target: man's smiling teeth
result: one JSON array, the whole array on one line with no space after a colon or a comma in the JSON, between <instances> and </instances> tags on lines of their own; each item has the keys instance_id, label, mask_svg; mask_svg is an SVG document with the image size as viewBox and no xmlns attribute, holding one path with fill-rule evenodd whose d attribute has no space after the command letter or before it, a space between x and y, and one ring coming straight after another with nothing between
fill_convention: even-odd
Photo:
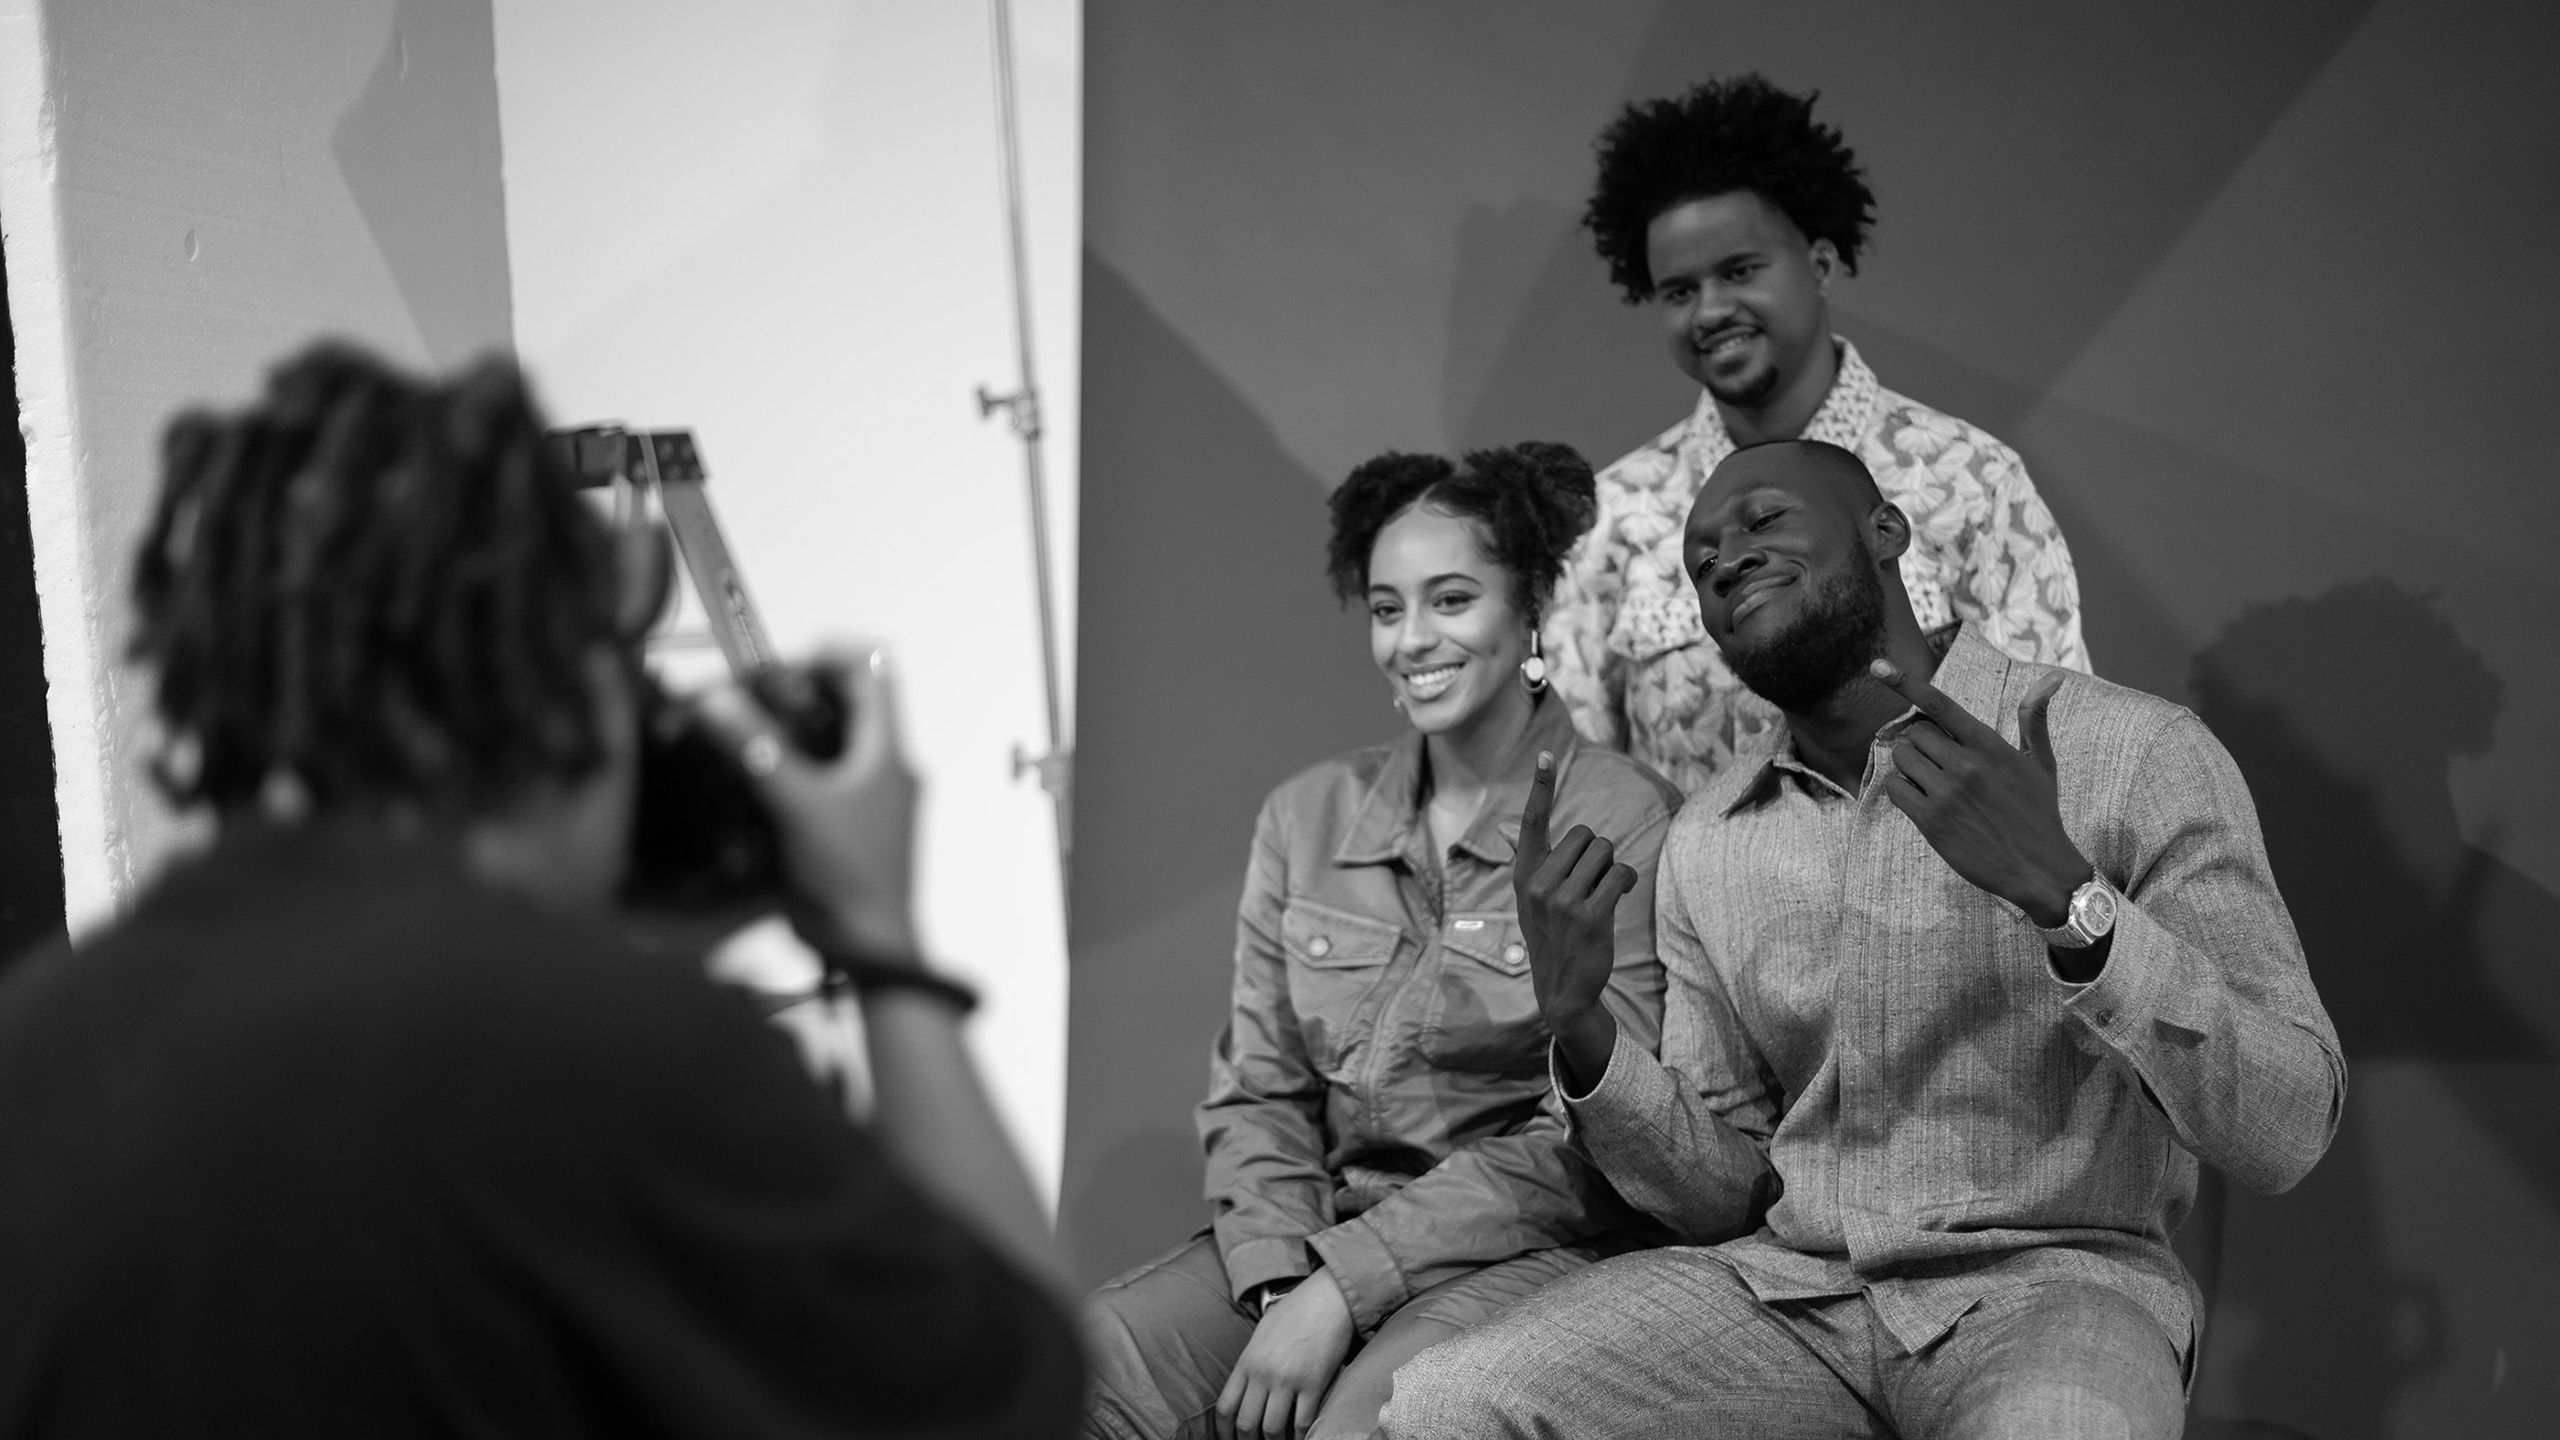
<instances>
[{"instance_id":1,"label":"man's smiling teeth","mask_svg":"<svg viewBox=\"0 0 2560 1440\"><path fill-rule=\"evenodd\" d=\"M1404 678L1407 688L1415 697L1426 700L1435 698L1452 684L1462 666L1457 663L1422 670L1406 672Z\"/></svg>"}]
</instances>

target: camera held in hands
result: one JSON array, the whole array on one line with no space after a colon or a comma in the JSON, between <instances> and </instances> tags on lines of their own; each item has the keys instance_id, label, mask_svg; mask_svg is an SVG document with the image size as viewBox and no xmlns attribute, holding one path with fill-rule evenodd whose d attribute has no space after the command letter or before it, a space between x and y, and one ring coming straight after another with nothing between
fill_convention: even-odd
<instances>
[{"instance_id":1,"label":"camera held in hands","mask_svg":"<svg viewBox=\"0 0 2560 1440\"><path fill-rule=\"evenodd\" d=\"M709 505L699 450L687 430L645 432L607 425L552 431L548 442L582 488L611 488L612 519L626 569L636 577L624 619L627 633L644 638L659 628L675 600L673 559L680 555L726 667L777 726L789 747L810 760L827 761L841 754L850 718L845 680L825 668L778 663ZM637 909L694 913L741 910L785 900L780 835L736 746L708 724L695 697L674 693L654 674L644 678L638 791L623 898Z\"/></svg>"}]
</instances>

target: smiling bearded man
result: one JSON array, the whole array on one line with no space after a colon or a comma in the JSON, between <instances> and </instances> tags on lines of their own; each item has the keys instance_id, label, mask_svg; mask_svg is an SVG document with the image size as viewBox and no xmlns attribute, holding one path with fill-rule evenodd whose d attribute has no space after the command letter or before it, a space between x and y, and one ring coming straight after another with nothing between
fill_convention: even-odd
<instances>
[{"instance_id":1,"label":"smiling bearded man","mask_svg":"<svg viewBox=\"0 0 2560 1440\"><path fill-rule=\"evenodd\" d=\"M1686 801L1663 844L1654 903L1667 989L1658 1055L1601 1006L1617 893L1601 883L1609 838L1578 824L1549 844L1550 767L1532 784L1513 860L1522 933L1571 1136L1625 1199L1665 1226L1677 1243L1603 1259L1399 1370L1383 1427L1396 1440L1636 1436L2171 1437L2179 1434L2201 1305L2168 1239L2192 1206L2200 1162L2264 1192L2288 1188L2318 1161L2339 1123L2345 1064L2269 869L2250 796L2229 756L2193 714L2166 701L1995 649L1975 624L1924 630L1897 569L1912 528L1851 453L1814 441L1739 450L1708 479L1680 537L1702 631L1782 712L1785 723Z\"/></svg>"},{"instance_id":2,"label":"smiling bearded man","mask_svg":"<svg viewBox=\"0 0 2560 1440\"><path fill-rule=\"evenodd\" d=\"M1755 642L1737 643L1727 658L1733 673L1753 692L1785 712L1808 709L1862 671L1879 655L1884 621L1884 591L1873 555L1861 540L1856 553L1860 564L1820 584L1794 618L1778 631Z\"/></svg>"}]
</instances>

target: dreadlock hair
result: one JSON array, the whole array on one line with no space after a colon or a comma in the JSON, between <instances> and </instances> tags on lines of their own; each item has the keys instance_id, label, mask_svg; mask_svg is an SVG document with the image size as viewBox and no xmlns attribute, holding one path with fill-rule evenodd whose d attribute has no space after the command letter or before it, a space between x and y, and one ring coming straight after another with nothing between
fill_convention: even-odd
<instances>
[{"instance_id":1,"label":"dreadlock hair","mask_svg":"<svg viewBox=\"0 0 2560 1440\"><path fill-rule=\"evenodd\" d=\"M157 670L157 709L166 729L151 771L174 803L237 810L278 780L296 781L314 809L410 801L437 812L504 802L538 779L584 776L604 759L603 734L589 680L592 647L615 640L618 585L612 536L543 444L543 424L517 367L491 356L441 384L412 378L344 342L321 342L274 369L261 400L231 415L192 411L171 422L163 443L164 486L135 569L139 624L130 655Z\"/></svg>"},{"instance_id":2,"label":"dreadlock hair","mask_svg":"<svg viewBox=\"0 0 2560 1440\"><path fill-rule=\"evenodd\" d=\"M1378 535L1390 521L1419 504L1473 522L1487 554L1510 575L1513 603L1533 622L1544 610L1569 550L1597 516L1595 483L1591 465L1571 446L1527 440L1513 446L1467 452L1461 466L1435 455L1389 452L1357 466L1330 497L1332 527L1328 550L1328 576L1339 599L1347 604L1367 592L1370 557Z\"/></svg>"},{"instance_id":3,"label":"dreadlock hair","mask_svg":"<svg viewBox=\"0 0 2560 1440\"><path fill-rule=\"evenodd\" d=\"M1648 228L1663 212L1688 202L1737 191L1753 192L1782 213L1809 240L1829 240L1852 275L1874 219L1874 196L1838 129L1811 118L1818 91L1800 97L1778 89L1757 73L1699 84L1678 98L1628 104L1598 138L1599 175L1582 220L1627 303L1642 303L1654 287L1646 254Z\"/></svg>"}]
</instances>

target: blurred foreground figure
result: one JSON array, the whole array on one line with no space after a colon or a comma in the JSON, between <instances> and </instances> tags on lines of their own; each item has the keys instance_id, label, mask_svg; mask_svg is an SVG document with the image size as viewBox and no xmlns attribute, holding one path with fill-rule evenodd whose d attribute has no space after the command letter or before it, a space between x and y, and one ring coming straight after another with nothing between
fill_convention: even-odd
<instances>
[{"instance_id":1,"label":"blurred foreground figure","mask_svg":"<svg viewBox=\"0 0 2560 1440\"><path fill-rule=\"evenodd\" d=\"M642 699L637 564L544 453L541 424L514 369L492 361L443 386L420 385L353 351L323 346L279 368L261 402L233 416L186 415L167 434L164 494L137 567L137 657L155 672L165 737L155 772L174 801L213 809L219 836L83 945L28 956L0 994L0 1435L1000 1436L1065 1434L1082 1388L1071 1327L1029 1272L1046 1246L1038 1207L959 1048L966 993L916 963L907 894L914 782L897 748L893 698L875 657L841 662L854 716L839 761L802 761L739 693L710 697L710 725L742 754L777 828L803 934L860 972L879 1105L872 1129L851 1125L749 998L706 981L697 958L636 948L616 910L634 804Z\"/></svg>"}]
</instances>

